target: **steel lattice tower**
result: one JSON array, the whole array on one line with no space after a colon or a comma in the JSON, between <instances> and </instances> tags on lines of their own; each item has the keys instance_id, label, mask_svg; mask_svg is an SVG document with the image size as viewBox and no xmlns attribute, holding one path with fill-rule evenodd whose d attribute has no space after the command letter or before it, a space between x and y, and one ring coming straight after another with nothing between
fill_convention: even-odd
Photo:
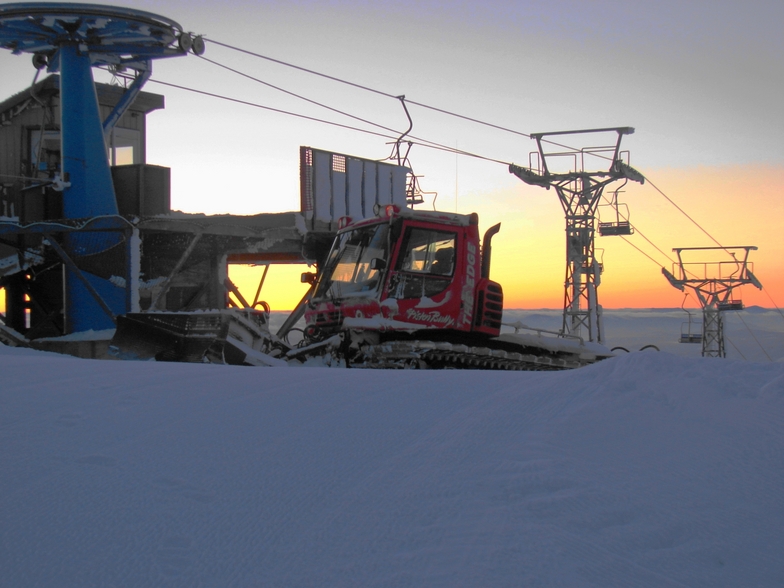
<instances>
[{"instance_id":1,"label":"steel lattice tower","mask_svg":"<svg viewBox=\"0 0 784 588\"><path fill-rule=\"evenodd\" d=\"M538 152L533 152L538 158L537 171L510 164L509 171L528 184L555 189L565 213L566 223L566 270L562 334L584 337L583 327L589 341L604 342L600 306L598 302L597 289L600 284L601 265L595 255L595 240L597 208L606 186L617 180L630 180L643 183L644 177L622 160L620 146L623 135L632 134L635 130L630 127L609 128L540 133L530 135L537 142ZM543 138L561 135L600 134L616 133L614 145L593 146L576 149ZM593 156L610 162L608 169L588 171L585 165L586 156ZM571 160L570 170L562 173L553 173L552 168L556 158L567 158ZM548 152L543 149L544 142L566 150Z\"/></svg>"},{"instance_id":2,"label":"steel lattice tower","mask_svg":"<svg viewBox=\"0 0 784 588\"><path fill-rule=\"evenodd\" d=\"M688 287L694 291L702 307L703 313L702 356L726 358L722 312L743 309L742 301L732 298L732 292L736 288L750 283L761 290L762 285L752 272L748 260L750 251L758 249L754 246L733 246L731 247L712 247L674 248L678 258L677 262L673 264L673 273L662 267L662 272L673 287L683 291ZM719 261L696 261L684 262L682 254L685 251L725 251L733 260ZM743 251L741 260L735 251Z\"/></svg>"}]
</instances>

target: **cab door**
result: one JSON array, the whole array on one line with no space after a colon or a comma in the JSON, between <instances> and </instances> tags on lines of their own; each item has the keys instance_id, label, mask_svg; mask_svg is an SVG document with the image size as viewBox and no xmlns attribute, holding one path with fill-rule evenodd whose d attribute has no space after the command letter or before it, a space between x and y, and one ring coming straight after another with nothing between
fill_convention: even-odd
<instances>
[{"instance_id":1,"label":"cab door","mask_svg":"<svg viewBox=\"0 0 784 588\"><path fill-rule=\"evenodd\" d=\"M460 308L459 285L454 283L459 255L461 238L459 228L443 227L434 228L424 223L405 223L402 235L386 285L385 298L395 301L396 312L393 318L400 321L414 323L429 327L451 328L455 326Z\"/></svg>"}]
</instances>

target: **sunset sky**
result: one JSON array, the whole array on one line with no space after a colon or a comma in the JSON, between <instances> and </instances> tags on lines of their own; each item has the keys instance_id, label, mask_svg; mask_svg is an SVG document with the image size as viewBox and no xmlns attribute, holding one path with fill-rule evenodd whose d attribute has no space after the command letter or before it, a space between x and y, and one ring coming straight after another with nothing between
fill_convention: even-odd
<instances>
[{"instance_id":1,"label":"sunset sky","mask_svg":"<svg viewBox=\"0 0 784 588\"><path fill-rule=\"evenodd\" d=\"M767 292L746 286L741 293L746 305L784 306L784 66L784 3L773 1L592 1L580 0L448 2L434 0L386 2L284 0L243 2L139 0L132 6L177 20L185 29L214 40L524 133L628 125L637 131L623 140L632 164L723 245L755 245L754 270ZM251 214L299 208L298 147L304 145L374 159L386 157L391 149L384 139L150 83L144 89L166 95L166 109L148 116L147 162L172 167L172 206L190 212ZM503 228L494 241L492 277L504 286L506 308L558 308L562 305L565 255L563 214L555 192L525 185L500 164L414 146L410 160L424 190L437 192L436 209L479 213L481 231L501 220ZM208 43L205 57L327 105L402 131L408 125L399 102ZM605 268L598 300L606 307L680 307L684 296L668 284L658 269L672 262L637 234L627 239L654 259L650 260L619 237L597 238ZM153 79L355 126L365 126L224 70L193 55L155 62ZM497 160L525 165L536 143L524 137L410 106L414 135ZM621 195L634 226L671 258L673 247L712 246L716 244L650 185L628 184ZM29 56L0 51L0 99L24 89L34 78ZM271 269L268 299L274 310L290 309L301 296L300 267ZM252 298L254 286L233 272Z\"/></svg>"}]
</instances>

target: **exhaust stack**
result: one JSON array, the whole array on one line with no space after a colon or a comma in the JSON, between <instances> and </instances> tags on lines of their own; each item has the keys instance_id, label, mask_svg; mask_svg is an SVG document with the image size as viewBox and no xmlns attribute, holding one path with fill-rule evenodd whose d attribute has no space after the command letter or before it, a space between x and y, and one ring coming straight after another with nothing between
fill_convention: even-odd
<instances>
[{"instance_id":1,"label":"exhaust stack","mask_svg":"<svg viewBox=\"0 0 784 588\"><path fill-rule=\"evenodd\" d=\"M500 230L501 223L498 223L487 230L483 238L482 249L482 265L481 274L482 278L489 279L490 272L491 250L491 242L494 235L497 234Z\"/></svg>"}]
</instances>

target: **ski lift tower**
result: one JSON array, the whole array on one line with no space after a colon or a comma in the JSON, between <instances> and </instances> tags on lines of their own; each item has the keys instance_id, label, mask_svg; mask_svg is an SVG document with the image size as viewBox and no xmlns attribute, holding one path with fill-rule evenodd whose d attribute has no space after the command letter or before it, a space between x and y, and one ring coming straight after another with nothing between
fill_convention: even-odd
<instances>
[{"instance_id":1,"label":"ski lift tower","mask_svg":"<svg viewBox=\"0 0 784 588\"><path fill-rule=\"evenodd\" d=\"M757 250L756 246L734 246L732 247L710 247L674 248L678 261L673 264L673 273L662 267L662 272L672 286L682 291L688 287L694 291L702 307L703 313L702 357L725 357L723 321L723 311L742 310L744 306L741 300L732 296L734 289L750 283L761 290L762 285L752 272L748 258L751 250ZM732 260L706 261L684 261L682 252L709 252L722 250L730 256Z\"/></svg>"},{"instance_id":2,"label":"ski lift tower","mask_svg":"<svg viewBox=\"0 0 784 588\"><path fill-rule=\"evenodd\" d=\"M55 189L62 192L63 214L69 220L117 216L118 212L105 139L149 79L154 59L184 55L189 51L200 55L204 50L204 40L186 32L173 20L136 9L92 4L48 2L24 2L0 5L0 47L11 50L14 54L29 53L36 68L60 74L60 117L61 153L60 172L51 182ZM72 258L106 252L120 242L117 232L95 232L91 234L74 234L66 237L63 249L49 241L66 263L65 282L65 320L67 333L114 327L114 316L125 311L125 293L108 280L77 271ZM134 79L114 109L105 120L101 120L92 71L97 65L131 73Z\"/></svg>"},{"instance_id":3,"label":"ski lift tower","mask_svg":"<svg viewBox=\"0 0 784 588\"><path fill-rule=\"evenodd\" d=\"M528 168L511 165L508 170L526 183L548 189L554 187L564 210L566 219L566 274L562 334L584 336L583 327L589 341L604 342L600 305L597 297L601 268L595 256L595 239L597 208L606 186L618 180L632 180L643 184L645 177L628 165L628 152L620 152L622 136L635 132L631 126L570 131L535 133L530 136L537 141L538 150L530 155ZM614 144L573 148L554 141L550 137L573 135L605 135L615 133ZM610 164L602 169L591 171L585 167L597 161L606 161ZM545 151L544 142L561 150ZM565 171L556 171L564 168L563 161L568 163ZM533 157L537 159L536 166L532 162Z\"/></svg>"}]
</instances>

